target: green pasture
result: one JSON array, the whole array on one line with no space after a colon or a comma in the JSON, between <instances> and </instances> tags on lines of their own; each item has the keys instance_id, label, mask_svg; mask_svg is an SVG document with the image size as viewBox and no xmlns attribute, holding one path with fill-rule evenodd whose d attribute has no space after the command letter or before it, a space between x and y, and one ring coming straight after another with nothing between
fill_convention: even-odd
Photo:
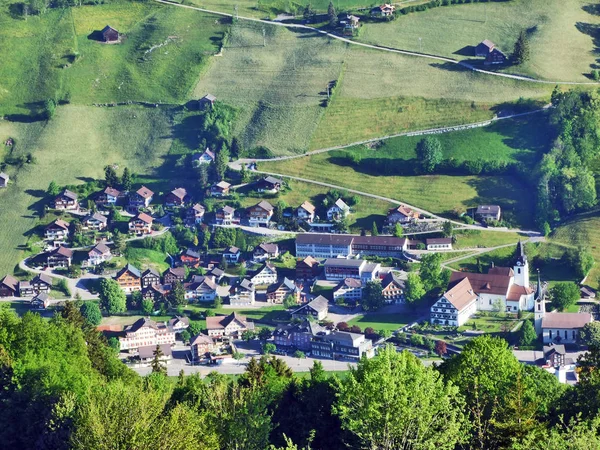
<instances>
[{"instance_id":1,"label":"green pasture","mask_svg":"<svg viewBox=\"0 0 600 450\"><path fill-rule=\"evenodd\" d=\"M371 327L377 331L384 330L394 331L412 322L418 318L419 315L407 313L390 313L386 314L380 313L369 313L364 315L360 315L348 322L349 326L357 325L364 331L366 328Z\"/></svg>"}]
</instances>

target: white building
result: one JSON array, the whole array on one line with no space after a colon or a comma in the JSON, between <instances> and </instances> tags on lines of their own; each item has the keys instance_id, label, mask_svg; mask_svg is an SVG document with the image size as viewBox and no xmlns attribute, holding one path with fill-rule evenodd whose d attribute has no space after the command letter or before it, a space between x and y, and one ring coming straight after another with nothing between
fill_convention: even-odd
<instances>
[{"instance_id":1,"label":"white building","mask_svg":"<svg viewBox=\"0 0 600 450\"><path fill-rule=\"evenodd\" d=\"M333 290L333 299L336 300L341 297L343 297L345 301L358 302L362 297L363 282L360 279L350 278L346 278L339 283Z\"/></svg>"},{"instance_id":2,"label":"white building","mask_svg":"<svg viewBox=\"0 0 600 450\"><path fill-rule=\"evenodd\" d=\"M327 214L328 220L333 220L337 221L342 219L346 217L350 212L350 207L340 198L328 209Z\"/></svg>"},{"instance_id":3,"label":"white building","mask_svg":"<svg viewBox=\"0 0 600 450\"><path fill-rule=\"evenodd\" d=\"M231 305L239 306L243 306L252 305L255 303L255 288L254 284L247 279L242 279L239 283L231 287L229 295L229 300Z\"/></svg>"},{"instance_id":4,"label":"white building","mask_svg":"<svg viewBox=\"0 0 600 450\"><path fill-rule=\"evenodd\" d=\"M468 321L471 316L477 311L477 295L474 291L468 278L463 278L462 280L455 282L449 290L431 307L430 320L431 324L438 324L452 326L461 326Z\"/></svg>"},{"instance_id":5,"label":"white building","mask_svg":"<svg viewBox=\"0 0 600 450\"><path fill-rule=\"evenodd\" d=\"M266 262L250 275L250 280L252 284L257 285L267 285L272 284L277 282L278 276L276 267L272 264Z\"/></svg>"},{"instance_id":6,"label":"white building","mask_svg":"<svg viewBox=\"0 0 600 450\"><path fill-rule=\"evenodd\" d=\"M175 331L164 322L158 323L148 318L141 318L133 324L124 328L125 337L119 337L120 350L137 350L141 347L153 346L165 344L175 344Z\"/></svg>"},{"instance_id":7,"label":"white building","mask_svg":"<svg viewBox=\"0 0 600 450\"><path fill-rule=\"evenodd\" d=\"M430 238L425 240L426 248L428 251L447 250L452 250L452 238Z\"/></svg>"},{"instance_id":8,"label":"white building","mask_svg":"<svg viewBox=\"0 0 600 450\"><path fill-rule=\"evenodd\" d=\"M192 301L207 302L211 302L215 300L217 291L217 286L213 278L208 276L195 276L191 282L184 284L185 292L185 298Z\"/></svg>"}]
</instances>

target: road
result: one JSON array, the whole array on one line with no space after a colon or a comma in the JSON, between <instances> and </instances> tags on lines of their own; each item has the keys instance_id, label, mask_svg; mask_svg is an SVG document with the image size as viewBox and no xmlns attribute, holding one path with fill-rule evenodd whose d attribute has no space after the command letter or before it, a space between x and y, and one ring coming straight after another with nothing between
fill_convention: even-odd
<instances>
[{"instance_id":1,"label":"road","mask_svg":"<svg viewBox=\"0 0 600 450\"><path fill-rule=\"evenodd\" d=\"M476 68L470 64L446 57L404 50L359 42L302 24L293 24L236 15L235 19L249 21L288 28L305 30L313 32L353 45L387 52L428 59L461 66L469 70L487 75L496 76L528 82L554 85L558 84L563 85L597 85L600 83L592 82L578 82L541 80L524 76L501 73L494 72ZM187 5L185 5L164 0L155 0L156 2L177 7L184 8L221 16L234 18L233 14Z\"/></svg>"}]
</instances>

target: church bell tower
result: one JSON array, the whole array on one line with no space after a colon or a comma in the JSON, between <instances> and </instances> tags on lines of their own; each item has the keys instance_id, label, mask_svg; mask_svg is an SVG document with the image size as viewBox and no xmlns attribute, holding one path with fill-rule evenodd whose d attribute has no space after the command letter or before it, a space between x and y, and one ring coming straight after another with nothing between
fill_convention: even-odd
<instances>
[{"instance_id":1,"label":"church bell tower","mask_svg":"<svg viewBox=\"0 0 600 450\"><path fill-rule=\"evenodd\" d=\"M527 257L524 251L524 247L521 241L519 240L516 250L515 255L515 259L513 268L514 276L514 284L520 286L529 287L529 267Z\"/></svg>"},{"instance_id":2,"label":"church bell tower","mask_svg":"<svg viewBox=\"0 0 600 450\"><path fill-rule=\"evenodd\" d=\"M538 271L538 277L537 286L535 294L534 315L534 324L536 332L538 335L542 333L542 321L545 315L545 310L544 293L541 282L539 270Z\"/></svg>"}]
</instances>

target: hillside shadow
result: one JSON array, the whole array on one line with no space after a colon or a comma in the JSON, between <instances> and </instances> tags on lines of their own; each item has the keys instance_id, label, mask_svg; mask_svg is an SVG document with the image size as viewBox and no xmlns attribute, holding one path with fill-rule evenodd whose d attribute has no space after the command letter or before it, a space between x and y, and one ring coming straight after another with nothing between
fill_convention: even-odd
<instances>
[{"instance_id":1,"label":"hillside shadow","mask_svg":"<svg viewBox=\"0 0 600 450\"><path fill-rule=\"evenodd\" d=\"M361 228L361 229L371 231L373 222L377 224L378 229L381 230L386 216L377 214L373 214L356 220L355 226Z\"/></svg>"},{"instance_id":2,"label":"hillside shadow","mask_svg":"<svg viewBox=\"0 0 600 450\"><path fill-rule=\"evenodd\" d=\"M48 199L45 191L40 189L34 190L36 189L28 189L24 192L32 197L39 199L32 203L28 208L29 211L33 211L39 218L43 215L46 204Z\"/></svg>"},{"instance_id":3,"label":"hillside shadow","mask_svg":"<svg viewBox=\"0 0 600 450\"><path fill-rule=\"evenodd\" d=\"M191 115L186 117L180 122L171 127L171 138L176 139L183 143L190 150L198 149L201 141L199 125L200 117L197 115ZM197 105L198 101L193 101L196 105L194 109L198 109Z\"/></svg>"},{"instance_id":4,"label":"hillside shadow","mask_svg":"<svg viewBox=\"0 0 600 450\"><path fill-rule=\"evenodd\" d=\"M575 26L578 31L591 37L594 48L592 51L593 55L600 56L600 25L593 24L581 22L576 22ZM599 62L598 58L595 62Z\"/></svg>"}]
</instances>

